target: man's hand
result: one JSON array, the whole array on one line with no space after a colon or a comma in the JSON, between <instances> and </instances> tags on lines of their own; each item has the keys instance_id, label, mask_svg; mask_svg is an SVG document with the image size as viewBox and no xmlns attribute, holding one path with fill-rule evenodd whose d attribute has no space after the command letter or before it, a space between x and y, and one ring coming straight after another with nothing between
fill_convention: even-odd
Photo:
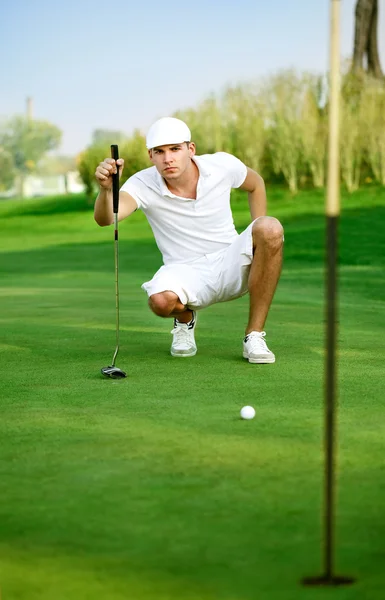
<instances>
[{"instance_id":1,"label":"man's hand","mask_svg":"<svg viewBox=\"0 0 385 600\"><path fill-rule=\"evenodd\" d=\"M115 160L111 158L107 158L97 166L95 173L95 177L100 187L99 193L95 201L94 214L95 221L101 226L111 225L114 221L112 190L112 175L116 173L119 168L119 177L120 179L124 166L124 159ZM118 221L122 220L134 212L138 207L138 202L125 191L119 191L119 202Z\"/></svg>"},{"instance_id":2,"label":"man's hand","mask_svg":"<svg viewBox=\"0 0 385 600\"><path fill-rule=\"evenodd\" d=\"M112 175L116 173L119 167L119 179L120 179L124 166L124 159L119 158L116 162L113 158L107 158L102 162L100 163L96 169L95 173L95 177L100 187L106 190L112 190Z\"/></svg>"}]
</instances>

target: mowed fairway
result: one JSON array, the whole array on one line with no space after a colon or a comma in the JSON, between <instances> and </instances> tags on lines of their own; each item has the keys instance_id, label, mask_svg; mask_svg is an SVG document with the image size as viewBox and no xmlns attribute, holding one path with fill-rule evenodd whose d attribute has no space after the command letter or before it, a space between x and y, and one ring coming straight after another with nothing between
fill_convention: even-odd
<instances>
[{"instance_id":1,"label":"mowed fairway","mask_svg":"<svg viewBox=\"0 0 385 600\"><path fill-rule=\"evenodd\" d=\"M268 344L278 357L275 365L250 365L241 358L242 337L248 309L247 297L201 311L197 331L198 355L193 359L173 359L169 354L171 321L158 318L147 309L146 295L139 287L160 265L160 257L143 216L139 213L120 225L121 351L116 364L130 374L122 381L102 380L99 369L110 364L115 345L113 229L97 227L83 197L0 203L0 363L1 367L0 476L0 581L3 600L235 600L384 599L384 579L384 380L385 191L370 189L343 198L340 232L339 417L337 571L359 578L354 586L341 589L304 589L299 582L302 577L321 572L321 547L324 326L324 242L323 193L302 192L293 200L286 192L270 190L270 213L280 218L285 228L285 261L282 277L266 327ZM246 196L233 198L236 222L241 231L248 222ZM256 407L254 421L240 421L239 410L246 403Z\"/></svg>"}]
</instances>

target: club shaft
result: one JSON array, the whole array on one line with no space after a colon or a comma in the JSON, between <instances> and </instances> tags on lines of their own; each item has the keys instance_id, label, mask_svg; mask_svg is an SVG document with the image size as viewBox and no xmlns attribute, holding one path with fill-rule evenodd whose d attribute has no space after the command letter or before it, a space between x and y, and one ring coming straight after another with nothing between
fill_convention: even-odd
<instances>
[{"instance_id":1,"label":"club shaft","mask_svg":"<svg viewBox=\"0 0 385 600\"><path fill-rule=\"evenodd\" d=\"M119 322L119 262L118 239L118 220L119 198L119 171L117 168L117 172L113 174L112 179L113 202L114 224L114 246L115 268L115 286L116 308L116 347L112 362L112 366L115 366L115 362L119 351L119 331L120 327ZM119 152L118 145L114 144L111 147L111 155L114 160L119 160Z\"/></svg>"},{"instance_id":2,"label":"club shaft","mask_svg":"<svg viewBox=\"0 0 385 600\"><path fill-rule=\"evenodd\" d=\"M115 288L116 310L116 347L112 362L112 366L115 366L115 362L119 351L119 331L120 327L119 320L119 258L118 235L118 214L114 212L114 250L115 272Z\"/></svg>"}]
</instances>

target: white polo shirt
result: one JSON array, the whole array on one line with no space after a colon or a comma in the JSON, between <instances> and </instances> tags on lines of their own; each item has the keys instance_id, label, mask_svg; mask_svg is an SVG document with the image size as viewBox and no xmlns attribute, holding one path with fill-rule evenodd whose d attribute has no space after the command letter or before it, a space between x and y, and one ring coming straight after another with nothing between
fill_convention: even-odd
<instances>
[{"instance_id":1,"label":"white polo shirt","mask_svg":"<svg viewBox=\"0 0 385 600\"><path fill-rule=\"evenodd\" d=\"M145 214L152 229L158 247L163 257L163 264L188 263L229 246L237 237L230 205L230 189L240 187L246 178L247 168L239 159L225 152L218 153L192 157L199 170L196 199L190 199L177 196L170 192L163 178L154 166L136 173L126 181L121 190L131 195Z\"/></svg>"}]
</instances>

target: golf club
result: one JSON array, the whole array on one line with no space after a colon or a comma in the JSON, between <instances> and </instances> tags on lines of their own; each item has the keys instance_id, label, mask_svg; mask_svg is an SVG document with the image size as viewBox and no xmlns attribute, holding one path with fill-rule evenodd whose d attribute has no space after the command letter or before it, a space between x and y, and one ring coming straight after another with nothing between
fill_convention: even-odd
<instances>
[{"instance_id":1,"label":"golf club","mask_svg":"<svg viewBox=\"0 0 385 600\"><path fill-rule=\"evenodd\" d=\"M113 203L114 222L115 274L116 310L116 348L113 357L111 366L105 367L101 369L101 373L106 377L116 379L124 378L127 376L125 372L114 365L119 351L119 293L118 270L118 219L119 197L119 167L117 167L117 172L112 175ZM119 157L118 145L111 145L111 157L116 161Z\"/></svg>"}]
</instances>

